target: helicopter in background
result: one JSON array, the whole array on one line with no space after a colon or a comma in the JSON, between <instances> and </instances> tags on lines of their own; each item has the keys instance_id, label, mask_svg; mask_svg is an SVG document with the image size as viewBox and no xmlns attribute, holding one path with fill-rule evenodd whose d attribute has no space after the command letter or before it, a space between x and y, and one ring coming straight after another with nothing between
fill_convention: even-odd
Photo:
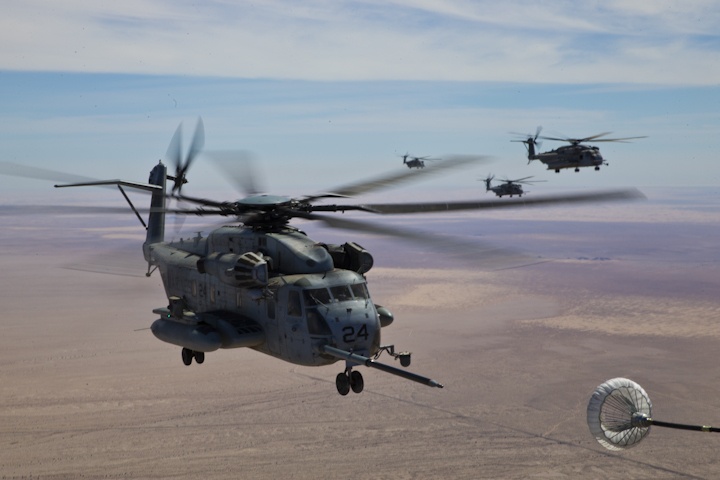
<instances>
[{"instance_id":1,"label":"helicopter in background","mask_svg":"<svg viewBox=\"0 0 720 480\"><path fill-rule=\"evenodd\" d=\"M500 179L502 183L498 185L492 186L492 182L494 178L494 175L490 175L483 180L486 185L486 192L491 191L495 193L499 197L507 196L511 197L514 195L521 197L525 193L522 186L532 184L539 182L544 182L544 180L531 181L527 180L534 177L532 176L524 177L520 179L513 180L505 179Z\"/></svg>"},{"instance_id":2,"label":"helicopter in background","mask_svg":"<svg viewBox=\"0 0 720 480\"><path fill-rule=\"evenodd\" d=\"M166 305L152 310L157 316L150 329L159 340L179 347L183 365L203 364L206 354L220 349L249 348L299 366L323 366L345 361L345 367L336 377L336 390L342 395L363 392L364 378L354 367L362 365L432 387L443 388L440 382L376 360L385 352L406 367L410 365L411 353L396 351L394 345L383 344L381 332L395 321L390 310L372 301L367 276L373 265L373 255L357 243L329 244L317 241L289 223L294 219L323 223L325 227L390 236L447 250L448 245L469 256L492 256L497 249L483 251L476 242L455 241L445 236L352 218L338 218L331 213L357 212L376 215L446 212L550 204L588 203L639 198L637 190L590 192L535 198L519 203L468 201L385 204L324 204L324 200L345 198L373 191L423 176L414 172L392 173L329 190L325 193L294 198L264 194L251 174L247 158L239 153L233 158L225 157L223 168L243 196L238 200L214 200L186 195L187 173L204 146L204 127L200 119L188 153L183 159L180 128L176 130L164 160L175 169L172 173L162 161L153 166L147 183L121 180L89 180L84 178L55 187L116 186L147 232L141 249L148 266L146 277L159 270L166 296ZM229 217L229 223L212 231L207 235L169 241L165 239L165 217L169 214L177 216ZM40 179L57 179L67 183L69 174L0 162L0 173ZM128 213L128 208L47 205L34 207L36 212ZM482 162L479 156L453 156L422 171L426 175ZM129 189L150 194L150 208L137 208L124 190ZM194 208L168 207L173 200Z\"/></svg>"},{"instance_id":3,"label":"helicopter in background","mask_svg":"<svg viewBox=\"0 0 720 480\"><path fill-rule=\"evenodd\" d=\"M415 168L420 169L425 167L425 160L430 159L430 156L418 157L414 157L409 155L409 153L405 153L407 154L402 155L403 160L403 164L404 164L410 169Z\"/></svg>"},{"instance_id":4,"label":"helicopter in background","mask_svg":"<svg viewBox=\"0 0 720 480\"><path fill-rule=\"evenodd\" d=\"M646 138L642 136L609 139L607 138L600 138L612 132L606 132L582 138L563 138L540 136L542 128L538 126L535 135L510 132L525 138L512 141L526 144L528 163L534 160L538 160L547 165L547 169L559 173L561 169L573 169L577 173L581 167L593 167L597 172L601 165L608 165L597 146L586 145L587 142L626 142L633 139ZM569 145L559 147L550 151L538 153L535 148L541 145L537 142L538 138L569 143Z\"/></svg>"}]
</instances>

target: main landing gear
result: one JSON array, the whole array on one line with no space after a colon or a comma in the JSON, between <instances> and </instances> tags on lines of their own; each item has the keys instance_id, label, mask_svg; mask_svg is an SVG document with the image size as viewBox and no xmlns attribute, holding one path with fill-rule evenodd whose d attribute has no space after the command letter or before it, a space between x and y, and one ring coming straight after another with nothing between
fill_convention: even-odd
<instances>
[{"instance_id":1,"label":"main landing gear","mask_svg":"<svg viewBox=\"0 0 720 480\"><path fill-rule=\"evenodd\" d=\"M202 364L204 361L205 355L204 357L204 352L198 351L194 351L187 348L183 348L181 353L182 357L183 364L187 366L191 365L193 358L197 364Z\"/></svg>"}]
</instances>

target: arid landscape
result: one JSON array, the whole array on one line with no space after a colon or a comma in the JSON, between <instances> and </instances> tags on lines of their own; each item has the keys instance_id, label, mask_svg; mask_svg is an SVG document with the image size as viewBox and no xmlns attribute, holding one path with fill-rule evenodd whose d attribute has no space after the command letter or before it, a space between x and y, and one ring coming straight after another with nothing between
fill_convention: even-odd
<instances>
[{"instance_id":1,"label":"arid landscape","mask_svg":"<svg viewBox=\"0 0 720 480\"><path fill-rule=\"evenodd\" d=\"M459 214L445 221L445 230L515 248L552 262L490 272L468 262L406 248L401 243L378 240L359 241L373 252L377 265L367 274L372 297L395 313L395 323L383 331L383 342L414 352L411 370L442 382L445 389L433 389L365 368L365 390L360 395L338 396L333 380L343 364L317 368L295 366L249 350L224 350L208 355L204 365L183 366L179 348L160 342L149 332L153 309L167 304L158 274L145 279L140 247L142 232L130 218L93 220L89 217L0 217L0 258L3 316L0 343L0 479L150 478L397 479L441 478L628 479L717 478L720 466L720 435L655 428L639 446L619 453L607 451L592 438L586 424L586 405L595 387L611 377L629 377L643 386L653 402L655 418L672 422L720 425L720 372L717 367L720 336L720 214L717 191L708 189L698 195L680 189L648 193L649 201L625 206L520 211L512 214ZM104 261L112 275L86 271ZM427 229L429 224L410 218L397 221ZM322 241L355 237L334 232ZM322 231L307 231L320 240Z\"/></svg>"}]
</instances>

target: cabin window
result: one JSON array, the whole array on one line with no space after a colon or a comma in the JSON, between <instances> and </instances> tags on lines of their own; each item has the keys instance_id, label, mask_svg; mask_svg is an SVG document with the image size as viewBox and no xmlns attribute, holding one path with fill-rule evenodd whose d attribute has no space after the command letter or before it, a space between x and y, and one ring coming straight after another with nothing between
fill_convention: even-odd
<instances>
[{"instance_id":1,"label":"cabin window","mask_svg":"<svg viewBox=\"0 0 720 480\"><path fill-rule=\"evenodd\" d=\"M210 299L211 303L215 303L216 296L216 292L214 288L211 288L210 291Z\"/></svg>"},{"instance_id":2,"label":"cabin window","mask_svg":"<svg viewBox=\"0 0 720 480\"><path fill-rule=\"evenodd\" d=\"M288 297L288 308L287 312L289 316L297 317L302 315L301 302L300 297L300 293L297 291L290 291Z\"/></svg>"},{"instance_id":3,"label":"cabin window","mask_svg":"<svg viewBox=\"0 0 720 480\"><path fill-rule=\"evenodd\" d=\"M242 296L240 291L239 290L236 294L236 305L237 307L241 307L242 305Z\"/></svg>"},{"instance_id":4,"label":"cabin window","mask_svg":"<svg viewBox=\"0 0 720 480\"><path fill-rule=\"evenodd\" d=\"M193 296L197 296L197 282L193 280L192 283L191 290L192 288L192 294Z\"/></svg>"}]
</instances>

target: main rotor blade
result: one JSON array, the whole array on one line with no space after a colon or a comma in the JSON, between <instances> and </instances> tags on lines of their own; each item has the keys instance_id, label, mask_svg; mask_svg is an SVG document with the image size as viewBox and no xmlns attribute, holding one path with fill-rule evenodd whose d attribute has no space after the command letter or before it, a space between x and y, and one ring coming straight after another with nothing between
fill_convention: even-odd
<instances>
[{"instance_id":1,"label":"main rotor blade","mask_svg":"<svg viewBox=\"0 0 720 480\"><path fill-rule=\"evenodd\" d=\"M516 183L522 182L531 178L533 178L533 176L527 176L529 177L524 177L520 179L513 180L505 179L504 181Z\"/></svg>"},{"instance_id":2,"label":"main rotor blade","mask_svg":"<svg viewBox=\"0 0 720 480\"><path fill-rule=\"evenodd\" d=\"M465 155L451 155L440 161L423 169L415 170L408 170L401 172L394 172L366 180L336 188L328 190L328 194L336 196L354 196L379 190L405 182L412 180L416 180L422 177L438 173L455 168L488 162L490 158L485 156ZM325 194L308 197L309 202L313 199L325 196Z\"/></svg>"},{"instance_id":3,"label":"main rotor blade","mask_svg":"<svg viewBox=\"0 0 720 480\"><path fill-rule=\"evenodd\" d=\"M67 215L84 214L126 214L134 212L129 206L120 207L91 205L48 205L26 204L19 204L17 205L0 205L0 216L31 215L42 214ZM208 215L235 216L234 210L218 208L213 210L198 208L193 209L177 208L150 208L136 207L138 213L159 213L202 216Z\"/></svg>"},{"instance_id":4,"label":"main rotor blade","mask_svg":"<svg viewBox=\"0 0 720 480\"><path fill-rule=\"evenodd\" d=\"M0 205L0 216L19 216L40 214L51 215L59 215L68 214L72 215L79 214L115 214L119 213L126 214L132 214L132 210L128 206L122 207L89 206L55 205L32 205L28 204L24 205Z\"/></svg>"},{"instance_id":5,"label":"main rotor blade","mask_svg":"<svg viewBox=\"0 0 720 480\"><path fill-rule=\"evenodd\" d=\"M511 268L546 262L548 260L540 260L510 249L503 248L484 242L476 240L468 240L452 236L445 236L392 226L381 225L376 222L370 222L352 219L302 213L294 216L306 219L320 221L327 227L393 237L401 238L422 246L427 246L466 258L477 260L479 266L493 270Z\"/></svg>"},{"instance_id":6,"label":"main rotor blade","mask_svg":"<svg viewBox=\"0 0 720 480\"><path fill-rule=\"evenodd\" d=\"M369 204L363 205L367 210L383 214L404 214L487 209L506 209L556 204L566 204L637 200L646 198L638 189L621 189L608 191L575 193L552 195L540 197L518 199L514 201L500 200L463 201L447 202L382 204Z\"/></svg>"},{"instance_id":7,"label":"main rotor blade","mask_svg":"<svg viewBox=\"0 0 720 480\"><path fill-rule=\"evenodd\" d=\"M67 173L38 167L33 167L10 162L0 162L0 175L14 176L33 179L46 180L55 182L72 183L90 182L98 180L93 178L84 176Z\"/></svg>"},{"instance_id":8,"label":"main rotor blade","mask_svg":"<svg viewBox=\"0 0 720 480\"><path fill-rule=\"evenodd\" d=\"M208 199L197 197L193 197L185 195L176 194L167 195L168 198L191 203L204 206L209 206L217 208L227 208L228 205L227 202L220 202Z\"/></svg>"},{"instance_id":9,"label":"main rotor blade","mask_svg":"<svg viewBox=\"0 0 720 480\"><path fill-rule=\"evenodd\" d=\"M593 140L594 141L598 138L609 134L612 132L604 132L602 133L587 137L577 140L580 142L585 142Z\"/></svg>"},{"instance_id":10,"label":"main rotor blade","mask_svg":"<svg viewBox=\"0 0 720 480\"><path fill-rule=\"evenodd\" d=\"M215 162L215 163L225 174L224 178L234 186L237 191L245 196L257 195L265 191L254 167L254 155L248 151L239 150L235 151L217 151L205 152L206 156Z\"/></svg>"},{"instance_id":11,"label":"main rotor blade","mask_svg":"<svg viewBox=\"0 0 720 480\"><path fill-rule=\"evenodd\" d=\"M627 141L628 140L644 138L647 138L647 136L636 136L634 137L617 138L609 139L603 139L593 140L593 142L619 142L623 143Z\"/></svg>"}]
</instances>

